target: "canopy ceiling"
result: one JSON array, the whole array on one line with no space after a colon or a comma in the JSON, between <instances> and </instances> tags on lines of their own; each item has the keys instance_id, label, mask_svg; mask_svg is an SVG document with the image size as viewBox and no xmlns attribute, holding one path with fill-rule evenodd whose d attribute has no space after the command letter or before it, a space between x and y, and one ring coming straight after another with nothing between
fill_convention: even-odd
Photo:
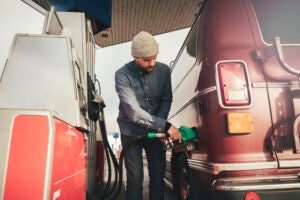
<instances>
[{"instance_id":1,"label":"canopy ceiling","mask_svg":"<svg viewBox=\"0 0 300 200\"><path fill-rule=\"evenodd\" d=\"M95 41L99 46L104 47L110 46L130 41L135 34L143 30L147 31L154 35L170 32L189 27L192 25L199 10L202 0L81 0L85 3L98 2L92 5L93 11L99 7L99 3L103 3L103 7L98 9L99 11L110 17L110 25L107 19L103 20L99 20L100 24L97 28L97 30L94 35ZM22 0L27 3L32 2L39 5L42 9L49 10L53 3L56 9L55 3L63 1L61 0L36 0ZM80 8L75 8L74 11L80 11ZM64 1L63 2L73 1L72 0ZM85 9L84 12L88 12Z\"/></svg>"}]
</instances>

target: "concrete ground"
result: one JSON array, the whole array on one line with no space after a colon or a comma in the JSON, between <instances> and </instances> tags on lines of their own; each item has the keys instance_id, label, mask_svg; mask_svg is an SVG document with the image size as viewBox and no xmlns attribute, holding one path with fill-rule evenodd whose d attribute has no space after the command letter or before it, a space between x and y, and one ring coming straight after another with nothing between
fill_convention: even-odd
<instances>
[{"instance_id":1,"label":"concrete ground","mask_svg":"<svg viewBox=\"0 0 300 200\"><path fill-rule=\"evenodd\" d=\"M148 175L147 162L145 157L144 162L144 177L143 194L143 200L148 200L149 198L149 177ZM175 200L177 199L176 196L172 190L166 187L165 192L165 200ZM123 170L124 176L122 192L120 194L118 200L125 200L125 181L126 177L125 176L126 172L125 167Z\"/></svg>"},{"instance_id":2,"label":"concrete ground","mask_svg":"<svg viewBox=\"0 0 300 200\"><path fill-rule=\"evenodd\" d=\"M165 200L176 200L177 198L175 194L168 188L166 188L165 193ZM148 181L145 181L144 188L143 196L143 200L148 200L149 198ZM125 200L125 192L124 188L123 188L120 194L117 199L118 200Z\"/></svg>"},{"instance_id":3,"label":"concrete ground","mask_svg":"<svg viewBox=\"0 0 300 200\"><path fill-rule=\"evenodd\" d=\"M145 178L143 190L143 200L148 200L149 198L149 177L147 176L143 177ZM177 200L177 198L173 191L170 189L166 187L165 192L165 200ZM119 195L117 200L125 200L125 192L124 185L125 185L123 181L123 187L121 192L120 195ZM145 175L147 174L146 172Z\"/></svg>"}]
</instances>

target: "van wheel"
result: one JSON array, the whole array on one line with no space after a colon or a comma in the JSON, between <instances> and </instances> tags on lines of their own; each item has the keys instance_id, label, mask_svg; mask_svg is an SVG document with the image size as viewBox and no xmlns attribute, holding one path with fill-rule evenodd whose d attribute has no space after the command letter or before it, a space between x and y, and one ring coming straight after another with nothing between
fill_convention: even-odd
<instances>
[{"instance_id":1,"label":"van wheel","mask_svg":"<svg viewBox=\"0 0 300 200\"><path fill-rule=\"evenodd\" d=\"M190 200L191 198L191 187L189 177L189 167L187 161L187 157L185 154L181 154L178 161L178 169L179 187L179 194L180 200Z\"/></svg>"}]
</instances>

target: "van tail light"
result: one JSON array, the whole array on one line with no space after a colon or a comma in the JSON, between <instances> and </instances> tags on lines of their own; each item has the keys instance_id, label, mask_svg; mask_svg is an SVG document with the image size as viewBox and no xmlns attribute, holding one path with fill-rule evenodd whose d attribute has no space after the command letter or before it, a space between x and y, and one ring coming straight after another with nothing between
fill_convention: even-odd
<instances>
[{"instance_id":1,"label":"van tail light","mask_svg":"<svg viewBox=\"0 0 300 200\"><path fill-rule=\"evenodd\" d=\"M244 200L260 200L260 198L258 194L254 192L248 192L245 196Z\"/></svg>"},{"instance_id":2,"label":"van tail light","mask_svg":"<svg viewBox=\"0 0 300 200\"><path fill-rule=\"evenodd\" d=\"M247 67L245 62L237 60L231 61L220 61L216 63L216 83L217 87L219 104L223 108L248 108L252 106L251 93L250 82Z\"/></svg>"}]
</instances>

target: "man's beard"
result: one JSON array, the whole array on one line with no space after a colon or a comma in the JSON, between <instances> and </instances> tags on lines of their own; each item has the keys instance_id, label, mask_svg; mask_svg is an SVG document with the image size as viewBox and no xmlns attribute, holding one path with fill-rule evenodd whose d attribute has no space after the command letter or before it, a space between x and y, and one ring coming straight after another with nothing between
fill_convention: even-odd
<instances>
[{"instance_id":1,"label":"man's beard","mask_svg":"<svg viewBox=\"0 0 300 200\"><path fill-rule=\"evenodd\" d=\"M154 67L155 66L148 66L145 68L143 69L147 72L149 72L153 71Z\"/></svg>"}]
</instances>

